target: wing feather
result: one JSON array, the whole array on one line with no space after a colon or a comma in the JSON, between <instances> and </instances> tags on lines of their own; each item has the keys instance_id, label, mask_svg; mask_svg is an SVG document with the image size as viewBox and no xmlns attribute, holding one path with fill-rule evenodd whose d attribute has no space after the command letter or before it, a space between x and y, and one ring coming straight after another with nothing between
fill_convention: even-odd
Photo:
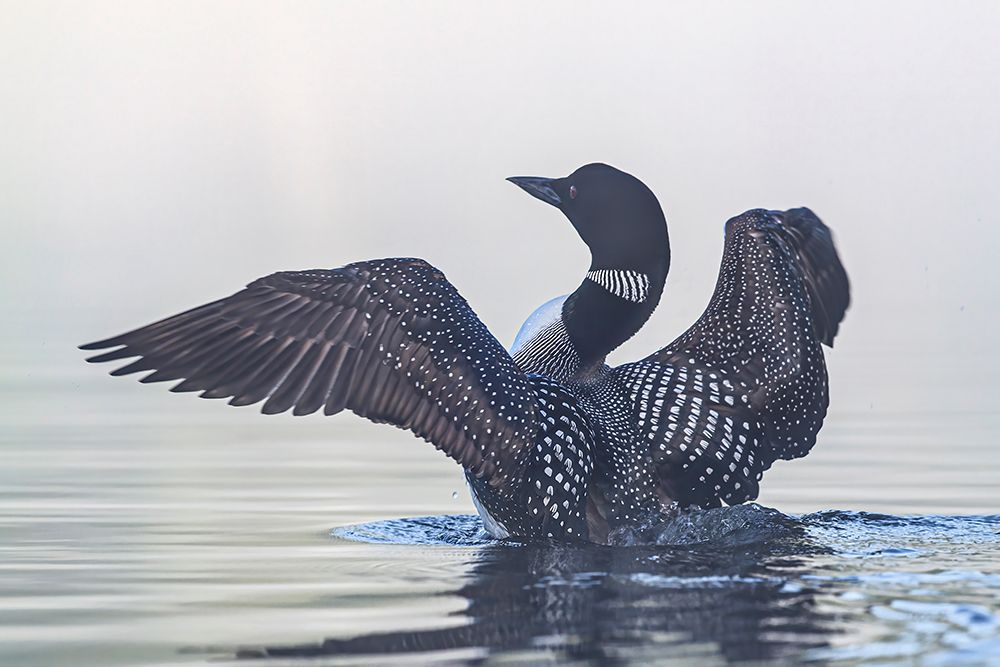
<instances>
[{"instance_id":1,"label":"wing feather","mask_svg":"<svg viewBox=\"0 0 1000 667\"><path fill-rule=\"evenodd\" d=\"M277 273L257 280L230 297L200 306L125 334L82 346L86 350L108 350L87 359L96 363L139 357L112 372L115 376L152 370L141 382L182 380L171 389L180 392L199 391L204 398L228 398L231 405L249 405L264 401L262 412L270 414L290 411L297 416L322 410L330 415L348 409L373 421L392 423L430 441L474 473L488 478L514 466L518 455L534 437L535 394L526 377L441 272L421 259L390 259L356 263L337 269Z\"/></svg>"}]
</instances>

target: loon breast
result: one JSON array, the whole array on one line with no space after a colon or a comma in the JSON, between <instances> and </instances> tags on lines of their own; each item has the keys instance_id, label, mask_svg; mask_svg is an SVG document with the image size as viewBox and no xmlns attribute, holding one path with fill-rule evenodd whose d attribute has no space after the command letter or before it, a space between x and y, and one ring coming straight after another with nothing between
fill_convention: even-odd
<instances>
[{"instance_id":1,"label":"loon breast","mask_svg":"<svg viewBox=\"0 0 1000 667\"><path fill-rule=\"evenodd\" d=\"M521 326L509 350L510 354L515 357L543 332L561 320L563 305L569 295L562 295L549 300L533 311Z\"/></svg>"},{"instance_id":2,"label":"loon breast","mask_svg":"<svg viewBox=\"0 0 1000 667\"><path fill-rule=\"evenodd\" d=\"M550 300L535 310L522 325L510 350L511 356L521 370L525 372L545 376L553 380L563 382L571 380L582 367L581 358L569 334L563 315L563 306L569 295L564 295Z\"/></svg>"}]
</instances>

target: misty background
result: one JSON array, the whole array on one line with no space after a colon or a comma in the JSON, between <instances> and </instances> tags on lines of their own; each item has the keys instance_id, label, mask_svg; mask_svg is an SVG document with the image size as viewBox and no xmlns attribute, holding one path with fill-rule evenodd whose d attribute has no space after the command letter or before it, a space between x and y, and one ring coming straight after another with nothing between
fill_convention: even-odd
<instances>
[{"instance_id":1,"label":"misty background","mask_svg":"<svg viewBox=\"0 0 1000 667\"><path fill-rule=\"evenodd\" d=\"M4 2L0 4L0 287L5 311L1 353L6 428L24 428L82 410L80 396L106 394L85 407L141 422L142 415L252 425L292 438L305 421L330 429L332 453L338 431L320 418L266 417L105 377L106 369L87 367L75 347L232 293L259 275L388 256L418 256L441 268L504 345L536 305L575 288L589 265L588 251L564 217L503 180L510 175L563 176L586 162L604 161L640 177L657 194L668 218L673 258L664 298L646 328L611 357L616 363L638 358L667 343L697 318L715 286L725 220L749 208L811 206L831 227L853 285L853 303L829 359L832 401L827 430L868 415L905 422L907 413L930 415L944 427L996 413L1000 354L996 350L1000 187L1000 11L994 3L846 2L504 3L426 2ZM418 449L460 484L448 461L411 437L343 415L331 422L358 434L380 429L395 451ZM822 436L814 454L764 480L791 479L835 454ZM980 452L995 449L995 427L967 455L974 468Z\"/></svg>"}]
</instances>

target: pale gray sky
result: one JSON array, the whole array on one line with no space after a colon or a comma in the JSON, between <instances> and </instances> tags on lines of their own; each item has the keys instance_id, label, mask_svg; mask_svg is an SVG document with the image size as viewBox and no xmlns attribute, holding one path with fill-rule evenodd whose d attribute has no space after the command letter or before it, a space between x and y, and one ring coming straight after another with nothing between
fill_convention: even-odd
<instances>
[{"instance_id":1,"label":"pale gray sky","mask_svg":"<svg viewBox=\"0 0 1000 667\"><path fill-rule=\"evenodd\" d=\"M586 250L564 218L502 180L514 174L564 175L585 162L606 161L640 177L658 194L670 224L674 262L661 308L644 331L617 355L635 359L666 342L696 318L714 286L725 219L748 208L810 205L832 227L853 282L855 300L831 360L835 409L990 409L996 406L991 380L1000 369L996 350L1000 176L1000 7L990 2L753 2L592 3L570 2L16 2L0 2L0 275L7 322L6 366L79 364L70 344L101 337L230 293L255 277L277 270L332 266L379 256L418 255L441 267L500 339L508 344L522 319L541 302L575 287L587 266Z\"/></svg>"}]
</instances>

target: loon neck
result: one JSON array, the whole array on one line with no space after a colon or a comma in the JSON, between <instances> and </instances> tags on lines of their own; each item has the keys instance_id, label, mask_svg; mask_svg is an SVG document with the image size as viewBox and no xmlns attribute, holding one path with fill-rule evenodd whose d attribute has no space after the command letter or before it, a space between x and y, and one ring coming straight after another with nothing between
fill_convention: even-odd
<instances>
[{"instance_id":1,"label":"loon neck","mask_svg":"<svg viewBox=\"0 0 1000 667\"><path fill-rule=\"evenodd\" d=\"M667 261L662 266L644 271L633 269L611 269L593 266L579 287L571 294L552 299L536 309L521 327L510 350L513 359L524 372L538 374L560 382L585 379L600 369L607 354L638 331L655 308L662 293L667 272Z\"/></svg>"},{"instance_id":2,"label":"loon neck","mask_svg":"<svg viewBox=\"0 0 1000 667\"><path fill-rule=\"evenodd\" d=\"M665 227L661 227L660 236L639 243L632 237L626 252L608 252L607 246L599 246L602 252L593 254L590 268L581 284L572 294L551 300L535 310L521 328L510 351L514 360L524 372L543 375L559 382L585 380L601 369L606 355L630 338L643 326L659 302L670 265L670 251Z\"/></svg>"},{"instance_id":3,"label":"loon neck","mask_svg":"<svg viewBox=\"0 0 1000 667\"><path fill-rule=\"evenodd\" d=\"M582 283L563 303L562 318L568 335L579 358L579 375L584 375L602 366L606 355L630 338L642 327L657 306L663 290L669 265L669 255L661 262L635 268L593 265Z\"/></svg>"}]
</instances>

